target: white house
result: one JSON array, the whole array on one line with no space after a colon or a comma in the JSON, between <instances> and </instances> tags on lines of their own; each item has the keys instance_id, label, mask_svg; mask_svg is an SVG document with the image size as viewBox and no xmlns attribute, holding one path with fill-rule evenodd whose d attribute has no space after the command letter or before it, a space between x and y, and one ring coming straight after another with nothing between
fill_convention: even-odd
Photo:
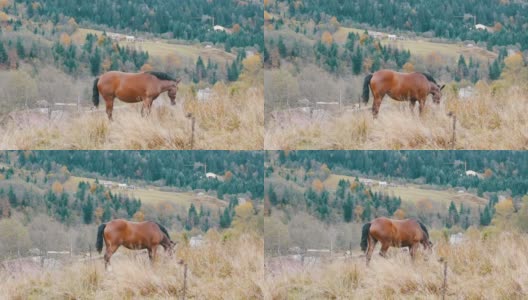
<instances>
[{"instance_id":1,"label":"white house","mask_svg":"<svg viewBox=\"0 0 528 300\"><path fill-rule=\"evenodd\" d=\"M128 185L123 183L124 184L118 184L119 189L127 189L128 187Z\"/></svg>"},{"instance_id":2,"label":"white house","mask_svg":"<svg viewBox=\"0 0 528 300\"><path fill-rule=\"evenodd\" d=\"M219 178L218 177L218 175L214 173L208 172L210 173L206 173L206 178L215 179Z\"/></svg>"},{"instance_id":3,"label":"white house","mask_svg":"<svg viewBox=\"0 0 528 300\"><path fill-rule=\"evenodd\" d=\"M488 31L489 30L488 27L482 24L476 24L475 27L477 30L484 30Z\"/></svg>"},{"instance_id":4,"label":"white house","mask_svg":"<svg viewBox=\"0 0 528 300\"><path fill-rule=\"evenodd\" d=\"M467 170L466 172L466 176L477 176L480 175L476 172L471 170Z\"/></svg>"},{"instance_id":5,"label":"white house","mask_svg":"<svg viewBox=\"0 0 528 300\"><path fill-rule=\"evenodd\" d=\"M129 42L134 42L135 41L135 37L133 36L126 36L126 41Z\"/></svg>"},{"instance_id":6,"label":"white house","mask_svg":"<svg viewBox=\"0 0 528 300\"><path fill-rule=\"evenodd\" d=\"M380 181L379 184L379 186L384 187L388 186L388 183L385 181Z\"/></svg>"},{"instance_id":7,"label":"white house","mask_svg":"<svg viewBox=\"0 0 528 300\"><path fill-rule=\"evenodd\" d=\"M393 40L394 41L398 39L398 36L397 35L389 34L388 37L389 40Z\"/></svg>"},{"instance_id":8,"label":"white house","mask_svg":"<svg viewBox=\"0 0 528 300\"><path fill-rule=\"evenodd\" d=\"M231 30L219 25L216 25L213 27L214 31L220 31L228 33L231 33Z\"/></svg>"}]
</instances>

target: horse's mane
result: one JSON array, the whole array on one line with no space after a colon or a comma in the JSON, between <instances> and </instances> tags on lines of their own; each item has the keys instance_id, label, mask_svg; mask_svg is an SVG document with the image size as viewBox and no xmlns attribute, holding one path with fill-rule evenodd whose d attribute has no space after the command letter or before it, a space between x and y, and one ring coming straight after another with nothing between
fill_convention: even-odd
<instances>
[{"instance_id":1,"label":"horse's mane","mask_svg":"<svg viewBox=\"0 0 528 300\"><path fill-rule=\"evenodd\" d=\"M176 79L168 74L164 72L152 71L148 71L144 73L150 74L156 77L161 80L165 80L176 81Z\"/></svg>"},{"instance_id":2,"label":"horse's mane","mask_svg":"<svg viewBox=\"0 0 528 300\"><path fill-rule=\"evenodd\" d=\"M166 228L161 225L162 224L156 223L159 227L162 232L166 235L169 240L170 241L171 241L170 236Z\"/></svg>"},{"instance_id":3,"label":"horse's mane","mask_svg":"<svg viewBox=\"0 0 528 300\"><path fill-rule=\"evenodd\" d=\"M420 73L425 76L428 80L429 81L435 83L437 86L438 84L435 80L430 74L426 73L422 73L424 72Z\"/></svg>"},{"instance_id":4,"label":"horse's mane","mask_svg":"<svg viewBox=\"0 0 528 300\"><path fill-rule=\"evenodd\" d=\"M428 231L426 227L422 222L418 221L417 221L421 228L424 233L426 234L427 238L428 239L429 239L429 235Z\"/></svg>"}]
</instances>

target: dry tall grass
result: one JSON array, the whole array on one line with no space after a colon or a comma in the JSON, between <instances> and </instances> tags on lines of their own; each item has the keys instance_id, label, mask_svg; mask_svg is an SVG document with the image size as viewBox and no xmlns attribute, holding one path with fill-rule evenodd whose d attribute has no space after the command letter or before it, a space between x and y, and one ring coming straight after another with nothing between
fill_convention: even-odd
<instances>
[{"instance_id":1,"label":"dry tall grass","mask_svg":"<svg viewBox=\"0 0 528 300\"><path fill-rule=\"evenodd\" d=\"M283 118L279 121L271 120L267 126L265 137L265 147L270 150L289 149L452 149L452 119L447 113L454 112L458 120L457 124L455 149L528 149L528 96L519 90L513 89L494 97L488 88L465 101L449 95L438 107L428 100L426 113L420 118L416 107L414 113L410 111L408 103L400 103L387 98L383 101L378 119L374 120L370 111L346 112L339 115L318 120L297 117ZM368 105L373 105L371 100Z\"/></svg>"},{"instance_id":2,"label":"dry tall grass","mask_svg":"<svg viewBox=\"0 0 528 300\"><path fill-rule=\"evenodd\" d=\"M393 249L388 259L382 258L376 253L367 269L364 257L294 270L284 270L266 275L266 290L270 292L265 298L274 299L422 299L441 299L443 292L443 263L439 260L444 259L448 263L446 299L527 299L528 293L528 236L507 232L503 232L492 238L481 238L478 233L462 244L454 246L444 242L438 244L428 257L423 252L413 264L408 253L402 253Z\"/></svg>"},{"instance_id":3,"label":"dry tall grass","mask_svg":"<svg viewBox=\"0 0 528 300\"><path fill-rule=\"evenodd\" d=\"M179 299L183 298L184 268L179 262L181 258L188 266L187 290L185 294L188 299L262 299L262 288L264 279L263 260L263 241L261 237L250 235L243 235L236 239L224 241L220 235L208 233L205 245L198 248L180 247L172 258L162 254L153 266L148 260L146 253L136 256L137 251L121 257L116 255L112 260L112 271L105 271L102 260L73 264L57 270L9 274L0 271L0 298L5 297L9 299L170 299Z\"/></svg>"},{"instance_id":4,"label":"dry tall grass","mask_svg":"<svg viewBox=\"0 0 528 300\"><path fill-rule=\"evenodd\" d=\"M191 149L191 121L187 116L190 112L196 119L195 132L193 149L242 150L256 150L263 149L264 123L263 103L264 99L262 87L245 89L237 91L233 88L219 87L220 93L208 102L199 102L192 97L184 94L183 103L174 107L164 106L154 108L150 116L142 118L140 114L140 104L135 105L125 104L114 110L114 122L109 122L102 107L98 112L77 114L41 124L30 122L22 124L9 123L4 128L0 128L0 149L168 149ZM161 102L166 100L157 99Z\"/></svg>"}]
</instances>

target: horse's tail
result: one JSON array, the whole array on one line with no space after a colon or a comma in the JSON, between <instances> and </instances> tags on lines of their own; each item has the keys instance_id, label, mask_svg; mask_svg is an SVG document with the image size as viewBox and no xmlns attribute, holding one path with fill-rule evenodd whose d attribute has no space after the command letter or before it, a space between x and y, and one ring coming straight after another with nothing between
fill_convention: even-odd
<instances>
[{"instance_id":1,"label":"horse's tail","mask_svg":"<svg viewBox=\"0 0 528 300\"><path fill-rule=\"evenodd\" d=\"M166 235L169 240L170 242L171 240L170 236L166 228L160 224L158 223L156 223L162 232Z\"/></svg>"},{"instance_id":2,"label":"horse's tail","mask_svg":"<svg viewBox=\"0 0 528 300\"><path fill-rule=\"evenodd\" d=\"M92 101L93 99L93 105L94 103L95 107L98 107L99 103L99 91L97 86L99 81L99 78L97 78L94 80L93 89L93 96Z\"/></svg>"},{"instance_id":3,"label":"horse's tail","mask_svg":"<svg viewBox=\"0 0 528 300\"><path fill-rule=\"evenodd\" d=\"M101 253L103 247L103 243L104 235L103 237L105 226L106 228L106 223L102 224L98 227L96 244L96 248L99 253Z\"/></svg>"},{"instance_id":4,"label":"horse's tail","mask_svg":"<svg viewBox=\"0 0 528 300\"><path fill-rule=\"evenodd\" d=\"M361 242L360 244L362 252L367 250L368 242L368 237L370 229L371 223L365 223L362 228Z\"/></svg>"},{"instance_id":5,"label":"horse's tail","mask_svg":"<svg viewBox=\"0 0 528 300\"><path fill-rule=\"evenodd\" d=\"M418 221L417 221L422 230L427 238L427 240L429 239L429 235L428 231L426 227L422 222Z\"/></svg>"},{"instance_id":6,"label":"horse's tail","mask_svg":"<svg viewBox=\"0 0 528 300\"><path fill-rule=\"evenodd\" d=\"M370 82L373 76L373 74L370 74L365 77L363 85L363 94L362 96L364 103L368 103L369 97L369 90Z\"/></svg>"}]
</instances>

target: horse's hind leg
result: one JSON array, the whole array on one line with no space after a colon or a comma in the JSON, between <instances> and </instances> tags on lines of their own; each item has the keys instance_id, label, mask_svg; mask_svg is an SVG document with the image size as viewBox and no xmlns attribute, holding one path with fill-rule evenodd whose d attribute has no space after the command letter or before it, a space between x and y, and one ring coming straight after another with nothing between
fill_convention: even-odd
<instances>
[{"instance_id":1,"label":"horse's hind leg","mask_svg":"<svg viewBox=\"0 0 528 300\"><path fill-rule=\"evenodd\" d=\"M385 95L379 95L373 91L374 98L373 103L372 111L374 118L377 118L381 104L382 100L384 96Z\"/></svg>"},{"instance_id":2,"label":"horse's hind leg","mask_svg":"<svg viewBox=\"0 0 528 300\"><path fill-rule=\"evenodd\" d=\"M105 265L105 269L106 271L109 264L110 264L110 260L112 256L115 252L119 246L108 245L107 243L106 247L106 251L104 257Z\"/></svg>"},{"instance_id":3,"label":"horse's hind leg","mask_svg":"<svg viewBox=\"0 0 528 300\"><path fill-rule=\"evenodd\" d=\"M105 96L104 99L105 99L106 107L106 112L110 121L112 121L113 120L112 115L113 110L114 98L113 96Z\"/></svg>"},{"instance_id":4,"label":"horse's hind leg","mask_svg":"<svg viewBox=\"0 0 528 300\"><path fill-rule=\"evenodd\" d=\"M374 238L369 235L368 238L368 246L366 256L366 261L367 267L370 261L375 247L377 242Z\"/></svg>"}]
</instances>

